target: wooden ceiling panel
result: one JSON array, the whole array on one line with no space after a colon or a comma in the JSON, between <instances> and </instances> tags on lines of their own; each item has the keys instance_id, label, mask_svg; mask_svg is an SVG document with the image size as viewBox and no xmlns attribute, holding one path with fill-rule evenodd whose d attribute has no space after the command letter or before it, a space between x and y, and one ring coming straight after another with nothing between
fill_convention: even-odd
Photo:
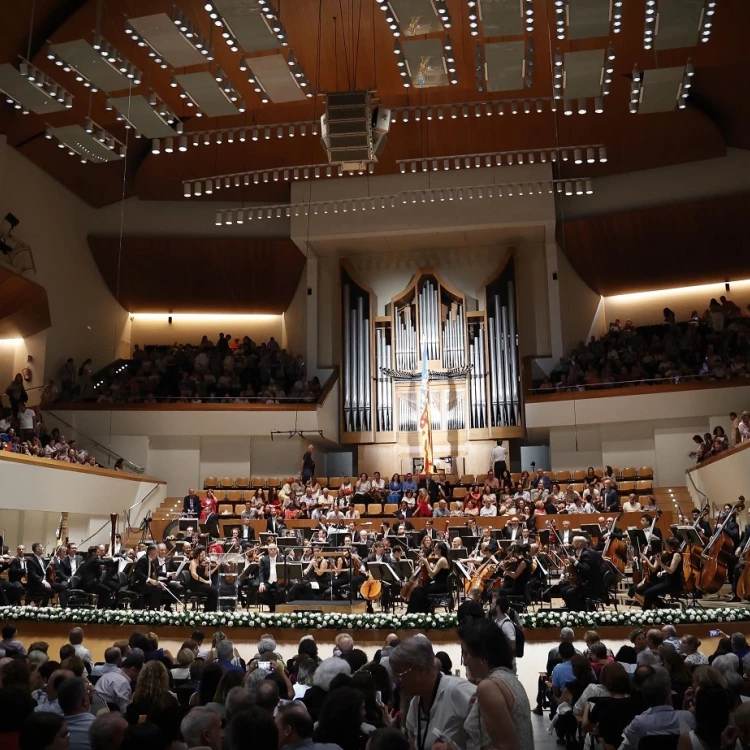
<instances>
[{"instance_id":1,"label":"wooden ceiling panel","mask_svg":"<svg viewBox=\"0 0 750 750\"><path fill-rule=\"evenodd\" d=\"M121 249L119 237L91 236L89 244L102 277L117 300L128 312L150 312L179 313L204 312L281 314L286 310L296 291L306 259L291 240L263 239L234 239L142 237L124 237Z\"/></svg>"},{"instance_id":2,"label":"wooden ceiling panel","mask_svg":"<svg viewBox=\"0 0 750 750\"><path fill-rule=\"evenodd\" d=\"M8 338L27 337L44 330L51 325L51 321L47 293L43 286L0 265L0 338Z\"/></svg>"},{"instance_id":3,"label":"wooden ceiling panel","mask_svg":"<svg viewBox=\"0 0 750 750\"><path fill-rule=\"evenodd\" d=\"M459 85L431 89L403 88L393 53L394 39L376 2L361 0L343 3L338 0L275 0L291 46L315 91L371 87L386 106L449 105L480 100L551 96L551 62L557 47L563 52L602 49L611 41L616 53L614 83L603 114L565 117L562 112L498 117L470 117L465 120L395 123L376 174L396 173L396 160L515 149L602 143L608 146L609 163L586 171L595 176L679 163L721 155L726 144L747 147L750 130L744 96L747 56L743 33L750 25L750 4L744 0L721 0L710 42L686 50L644 51L642 45L644 2L625 3L622 33L613 37L556 42L554 0L535 0L535 68L532 86L524 91L489 96L476 90L475 49L484 38L469 35L466 0L448 0ZM122 141L129 137L125 193L149 200L182 198L181 180L203 178L223 172L323 163L326 159L317 137L275 139L255 143L190 147L186 154L151 156L148 142L135 140L104 106L105 94L93 95L45 57L44 41L62 42L91 37L100 5L103 36L143 71L143 82L133 93L155 90L183 120L186 134L196 130L271 124L316 119L322 114L323 96L300 102L262 105L238 67L242 54L231 52L204 10L204 0L177 0L176 4L215 48L215 66L222 66L249 107L247 114L213 119L191 116L177 90L169 86L171 71L160 69L125 33L125 18L171 11L173 0L74 0L39 0L35 5L32 61L75 95L74 109L49 116L52 126L81 123L87 114ZM81 165L41 137L45 118L19 115L1 103L0 128L8 133L9 143L95 207L113 202L123 194L123 173L116 165ZM634 63L643 69L684 65L690 57L697 72L688 110L660 115L631 116L628 112L630 78ZM0 38L0 61L13 61L25 50L32 6L9 15L10 30ZM288 185L268 185L238 191L214 193L210 200L287 200ZM577 176L571 165L564 165L560 177ZM494 37L491 41L509 41L519 37ZM176 72L194 72L208 67L198 66Z\"/></svg>"},{"instance_id":4,"label":"wooden ceiling panel","mask_svg":"<svg viewBox=\"0 0 750 750\"><path fill-rule=\"evenodd\" d=\"M744 228L750 209L750 192L722 197L652 207L564 222L558 228L558 242L581 278L596 292L605 296L656 289L750 278L750 241Z\"/></svg>"}]
</instances>

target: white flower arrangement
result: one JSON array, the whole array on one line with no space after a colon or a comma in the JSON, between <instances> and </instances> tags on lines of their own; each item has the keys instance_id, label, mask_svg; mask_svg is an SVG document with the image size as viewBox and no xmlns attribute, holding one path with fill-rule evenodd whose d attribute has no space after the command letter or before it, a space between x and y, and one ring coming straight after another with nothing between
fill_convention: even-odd
<instances>
[{"instance_id":1,"label":"white flower arrangement","mask_svg":"<svg viewBox=\"0 0 750 750\"><path fill-rule=\"evenodd\" d=\"M359 629L450 630L457 626L456 615L451 613L419 614L354 614L314 612L277 614L254 611L213 612L191 611L103 610L42 608L12 606L0 608L0 621L17 621L57 622L69 624L100 624L118 626L170 626L236 628L282 628L310 630L333 629L355 630ZM750 621L750 608L718 608L709 610L696 609L648 611L630 610L624 611L565 612L540 610L523 614L519 617L526 628L558 628L562 626L591 628L609 626L642 626L654 623L669 624L715 623Z\"/></svg>"},{"instance_id":2,"label":"white flower arrangement","mask_svg":"<svg viewBox=\"0 0 750 750\"><path fill-rule=\"evenodd\" d=\"M27 621L75 624L98 624L118 626L170 626L236 628L284 628L309 630L332 629L386 629L445 630L455 628L457 624L455 615L443 613L431 614L354 614L313 612L284 614L242 611L226 612L182 611L168 612L141 610L106 610L43 608L20 606L0 607L0 621L22 622Z\"/></svg>"}]
</instances>

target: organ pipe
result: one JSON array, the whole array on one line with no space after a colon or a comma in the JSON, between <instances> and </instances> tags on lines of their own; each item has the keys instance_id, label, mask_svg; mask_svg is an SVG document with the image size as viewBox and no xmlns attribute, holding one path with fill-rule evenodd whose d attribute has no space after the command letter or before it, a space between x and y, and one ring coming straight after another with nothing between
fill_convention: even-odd
<instances>
[{"instance_id":1,"label":"organ pipe","mask_svg":"<svg viewBox=\"0 0 750 750\"><path fill-rule=\"evenodd\" d=\"M343 353L344 369L343 378L344 400L344 423L346 431L353 431L352 420L351 379L351 345L350 338L351 334L350 319L350 303L351 289L349 284L344 284L343 289Z\"/></svg>"},{"instance_id":2,"label":"organ pipe","mask_svg":"<svg viewBox=\"0 0 750 750\"><path fill-rule=\"evenodd\" d=\"M509 327L511 377L512 390L511 392L513 423L515 425L519 424L520 420L519 388L520 376L520 372L518 358L518 347L516 325L516 315L514 282L509 281L507 285L508 295Z\"/></svg>"}]
</instances>

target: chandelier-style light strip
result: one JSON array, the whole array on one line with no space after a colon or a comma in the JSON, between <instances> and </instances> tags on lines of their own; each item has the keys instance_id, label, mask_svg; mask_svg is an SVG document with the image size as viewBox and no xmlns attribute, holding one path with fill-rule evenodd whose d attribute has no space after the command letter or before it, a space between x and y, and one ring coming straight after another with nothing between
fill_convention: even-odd
<instances>
[{"instance_id":1,"label":"chandelier-style light strip","mask_svg":"<svg viewBox=\"0 0 750 750\"><path fill-rule=\"evenodd\" d=\"M564 147L553 147L541 149L506 151L498 152L454 155L413 159L397 160L401 174L408 173L483 168L541 163L567 162L571 160L577 165L583 164L606 163L608 159L606 147L600 144Z\"/></svg>"},{"instance_id":2,"label":"chandelier-style light strip","mask_svg":"<svg viewBox=\"0 0 750 750\"><path fill-rule=\"evenodd\" d=\"M708 42L713 26L715 11L716 13L717 0L706 0L702 14L700 27L699 31L700 35L700 41L704 43Z\"/></svg>"},{"instance_id":3,"label":"chandelier-style light strip","mask_svg":"<svg viewBox=\"0 0 750 750\"><path fill-rule=\"evenodd\" d=\"M73 105L73 95L66 90L65 88L24 58L20 56L19 71L20 75L36 86L40 91L48 97L64 105L66 109L71 109ZM7 98L8 103L13 103L16 109L22 109L24 114L28 114L28 110L23 108L12 99L9 95Z\"/></svg>"},{"instance_id":4,"label":"chandelier-style light strip","mask_svg":"<svg viewBox=\"0 0 750 750\"><path fill-rule=\"evenodd\" d=\"M171 107L167 104L157 95L155 91L151 90L148 95L148 102L158 116L170 126L174 126L177 133L180 134L183 132L183 124L178 119ZM128 119L126 115L118 111L116 117L116 121L125 123L125 129L133 129L136 138L142 138L141 134L136 126ZM105 104L105 110L110 111L116 109L109 98Z\"/></svg>"},{"instance_id":5,"label":"chandelier-style light strip","mask_svg":"<svg viewBox=\"0 0 750 750\"><path fill-rule=\"evenodd\" d=\"M227 74L219 67L213 75L215 80L226 96L236 107L238 112L244 114L247 109L245 100L241 98ZM179 82L173 73L170 80L170 87L179 89L179 96L185 103L189 109L189 113L199 117L203 117L204 113L192 96Z\"/></svg>"},{"instance_id":6,"label":"chandelier-style light strip","mask_svg":"<svg viewBox=\"0 0 750 750\"><path fill-rule=\"evenodd\" d=\"M391 125L399 121L403 122L427 120L442 120L496 115L498 116L536 113L541 114L548 110L554 112L558 111L558 104L554 97L511 100L475 101L455 105L399 107L391 109ZM319 133L319 121L315 120L300 121L239 127L193 131L188 134L189 144L195 146L238 142L268 140L275 136L279 138L312 135L316 137ZM603 112L602 97L595 97L593 111L598 114ZM587 109L575 108L571 105L566 114L585 113ZM585 104L585 99L578 102Z\"/></svg>"},{"instance_id":7,"label":"chandelier-style light strip","mask_svg":"<svg viewBox=\"0 0 750 750\"><path fill-rule=\"evenodd\" d=\"M640 71L637 65L635 65L632 72L631 93L629 108L630 114L637 114L639 110L642 99L644 83L644 73ZM689 59L685 66L683 77L677 91L677 107L680 109L685 109L687 105L687 100L692 84L692 79L695 73L693 63Z\"/></svg>"},{"instance_id":8,"label":"chandelier-style light strip","mask_svg":"<svg viewBox=\"0 0 750 750\"><path fill-rule=\"evenodd\" d=\"M214 60L214 52L210 45L200 34L196 26L186 18L179 9L175 7L172 13L172 21L189 43L205 57L206 61L210 62ZM163 69L170 67L158 50L152 47L149 41L138 34L128 20L125 26L125 32L140 47L149 47L148 56Z\"/></svg>"},{"instance_id":9,"label":"chandelier-style light strip","mask_svg":"<svg viewBox=\"0 0 750 750\"><path fill-rule=\"evenodd\" d=\"M355 198L324 200L290 204L280 204L234 209L220 209L215 212L215 222L216 226L241 224L245 221L324 214L353 212L392 208L410 204L460 201L486 198L490 199L528 195L533 196L558 193L568 196L592 195L593 191L591 178L575 180L558 180L502 183L466 187L434 188L401 191L382 195Z\"/></svg>"},{"instance_id":10,"label":"chandelier-style light strip","mask_svg":"<svg viewBox=\"0 0 750 750\"><path fill-rule=\"evenodd\" d=\"M556 22L556 31L557 39L561 41L566 38L567 28L569 21L569 0L555 0ZM622 29L623 8L624 0L609 0L609 16L611 20L611 29L612 33L617 34L621 33Z\"/></svg>"},{"instance_id":11,"label":"chandelier-style light strip","mask_svg":"<svg viewBox=\"0 0 750 750\"><path fill-rule=\"evenodd\" d=\"M327 164L320 164L297 166L289 166L273 169L256 170L229 174L218 175L196 180L184 180L182 184L184 197L208 195L223 188L239 187L280 181L284 182L346 176L361 176L366 171L352 172L343 170L339 164ZM367 170L369 174L374 174L374 163L370 162Z\"/></svg>"},{"instance_id":12,"label":"chandelier-style light strip","mask_svg":"<svg viewBox=\"0 0 750 750\"><path fill-rule=\"evenodd\" d=\"M401 35L401 32L396 15L387 0L376 0L380 8L384 13L386 17L386 21L393 36L398 39ZM447 30L451 28L452 24L451 18L448 9L446 0L434 0L435 9L438 15L443 28Z\"/></svg>"},{"instance_id":13,"label":"chandelier-style light strip","mask_svg":"<svg viewBox=\"0 0 750 750\"><path fill-rule=\"evenodd\" d=\"M142 80L142 72L134 65L117 49L106 41L99 33L95 32L91 46L99 53L104 60L116 70L136 85L140 84ZM66 60L62 58L53 51L50 45L47 52L47 58L52 61L66 73L75 72L75 80L96 94L99 90L84 73Z\"/></svg>"},{"instance_id":14,"label":"chandelier-style light strip","mask_svg":"<svg viewBox=\"0 0 750 750\"><path fill-rule=\"evenodd\" d=\"M83 127L84 131L104 147L116 154L121 158L125 158L127 151L125 144L87 116ZM52 126L46 124L45 137L50 140L57 139L58 148L67 150L68 156L78 156L82 163L101 163L107 160L97 153L90 151L81 143L77 144L77 151L72 148L70 144L61 138Z\"/></svg>"}]
</instances>

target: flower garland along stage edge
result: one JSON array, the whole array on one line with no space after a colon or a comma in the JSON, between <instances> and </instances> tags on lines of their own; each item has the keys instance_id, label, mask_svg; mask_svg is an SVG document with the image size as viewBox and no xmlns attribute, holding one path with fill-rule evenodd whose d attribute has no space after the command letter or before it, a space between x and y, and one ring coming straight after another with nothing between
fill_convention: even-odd
<instances>
[{"instance_id":1,"label":"flower garland along stage edge","mask_svg":"<svg viewBox=\"0 0 750 750\"><path fill-rule=\"evenodd\" d=\"M140 627L145 626L209 627L228 628L283 628L307 630L337 629L358 630L450 630L456 627L457 621L454 613L418 614L350 614L317 612L269 613L239 611L225 612L208 612L196 611L168 612L141 610L104 610L41 608L22 606L0 607L0 622L23 622L85 624ZM741 622L750 621L750 607L724 607L712 609L603 611L587 612L543 611L521 614L521 620L525 628L596 627L630 627L663 624L685 625L704 623Z\"/></svg>"}]
</instances>

